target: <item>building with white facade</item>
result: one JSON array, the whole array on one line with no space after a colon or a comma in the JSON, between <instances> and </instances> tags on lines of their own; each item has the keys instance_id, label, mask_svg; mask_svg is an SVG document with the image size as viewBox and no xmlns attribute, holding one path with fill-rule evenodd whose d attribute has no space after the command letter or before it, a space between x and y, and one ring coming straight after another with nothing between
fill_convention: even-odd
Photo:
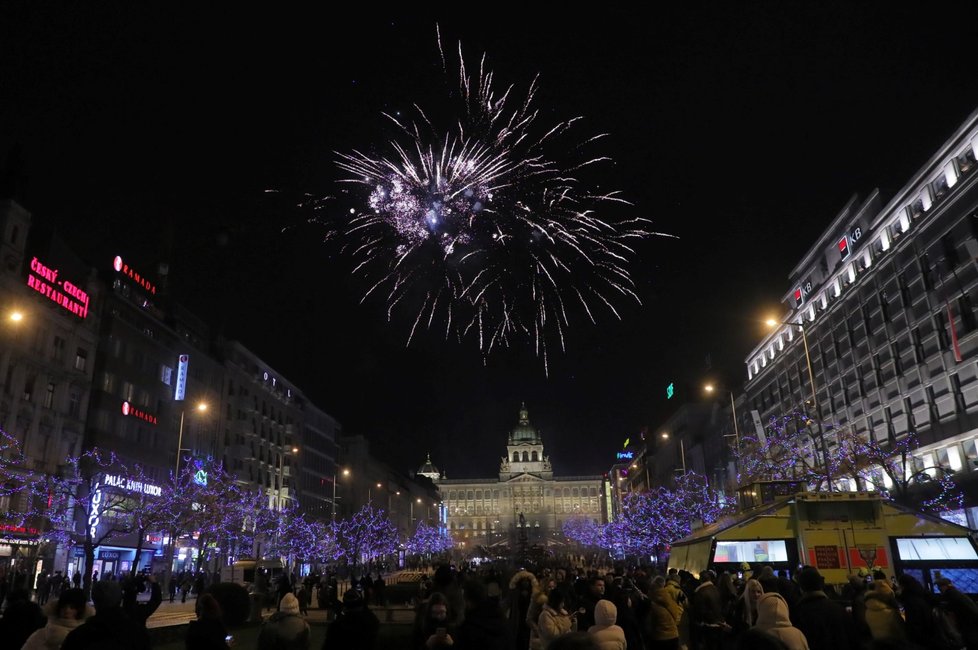
<instances>
[{"instance_id":1,"label":"building with white facade","mask_svg":"<svg viewBox=\"0 0 978 650\"><path fill-rule=\"evenodd\" d=\"M545 453L542 436L530 423L527 407L523 405L520 410L518 424L509 434L505 454L501 459L498 477L482 479L451 479L440 477L435 480L447 510L448 528L458 546L468 548L501 544L515 545L519 536L519 527L522 514L528 544L541 544L562 538L562 523L570 517L584 516L600 524L607 520L604 506L604 478L600 476L555 477L549 458ZM419 473L432 467L430 459Z\"/></svg>"},{"instance_id":2,"label":"building with white facade","mask_svg":"<svg viewBox=\"0 0 978 650\"><path fill-rule=\"evenodd\" d=\"M913 463L920 468L937 467L957 472L969 506L978 505L970 477L978 466L978 256L978 114L976 110L897 193L884 198L878 190L848 202L790 274L788 288L782 300L789 313L781 319L788 322L771 333L747 357L746 405L764 421L773 416L802 411L822 425L831 450L833 428L844 427L879 442L898 440L915 431L920 443ZM971 506L958 516L975 528L977 512Z\"/></svg>"}]
</instances>

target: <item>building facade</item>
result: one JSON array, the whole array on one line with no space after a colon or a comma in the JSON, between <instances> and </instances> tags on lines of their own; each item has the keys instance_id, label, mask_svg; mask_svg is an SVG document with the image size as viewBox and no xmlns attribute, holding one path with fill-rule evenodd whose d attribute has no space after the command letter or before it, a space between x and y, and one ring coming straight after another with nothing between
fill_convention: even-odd
<instances>
[{"instance_id":1,"label":"building facade","mask_svg":"<svg viewBox=\"0 0 978 650\"><path fill-rule=\"evenodd\" d=\"M542 436L530 423L527 409L524 404L520 410L518 423L508 436L505 456L501 458L498 478L478 479L450 479L440 476L436 482L446 509L448 530L459 548L489 547L498 544L516 545L520 536L520 528L525 528L527 543L543 544L562 539L562 525L570 517L586 517L601 525L607 521L604 505L605 486L603 476L555 477L549 458L545 453Z\"/></svg>"},{"instance_id":2,"label":"building facade","mask_svg":"<svg viewBox=\"0 0 978 650\"><path fill-rule=\"evenodd\" d=\"M788 290L782 300L788 311L783 324L766 337L747 357L746 402L758 422L800 411L821 425L828 449L834 445L832 430L844 426L866 438L878 441L899 440L915 431L920 443L914 464L958 472L965 484L978 464L978 250L978 111L974 112L899 191L885 200L877 189L864 199L855 197L848 202L790 274ZM961 514L975 528L974 509ZM970 507L978 504L972 490L966 490ZM837 488L855 488L844 480Z\"/></svg>"},{"instance_id":3,"label":"building facade","mask_svg":"<svg viewBox=\"0 0 978 650\"><path fill-rule=\"evenodd\" d=\"M54 475L65 470L65 459L82 451L90 398L99 327L99 304L105 293L92 268L78 259L54 233L45 232L34 223L30 213L13 200L0 201L0 383L0 430L4 436L3 449L4 481L17 480L17 476ZM17 515L0 522L0 567L28 554L45 527L41 522L11 523ZM23 493L0 495L0 513L28 512L32 505ZM14 447L21 449L22 457L14 452Z\"/></svg>"}]
</instances>

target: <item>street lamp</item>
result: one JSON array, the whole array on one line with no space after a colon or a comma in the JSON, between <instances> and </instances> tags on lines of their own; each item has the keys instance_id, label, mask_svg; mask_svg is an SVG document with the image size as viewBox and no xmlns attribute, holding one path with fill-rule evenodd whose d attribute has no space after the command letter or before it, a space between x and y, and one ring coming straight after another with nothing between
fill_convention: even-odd
<instances>
[{"instance_id":1,"label":"street lamp","mask_svg":"<svg viewBox=\"0 0 978 650\"><path fill-rule=\"evenodd\" d=\"M415 521L414 512L414 506L415 502L421 505L422 501L421 497L415 500L410 502L410 520L412 527Z\"/></svg>"},{"instance_id":2,"label":"street lamp","mask_svg":"<svg viewBox=\"0 0 978 650\"><path fill-rule=\"evenodd\" d=\"M334 470L333 481L332 513L331 517L331 521L335 523L336 515L336 501L338 497L336 493L337 489L337 474ZM351 471L345 467L342 471L342 476L346 477L350 476Z\"/></svg>"},{"instance_id":3,"label":"street lamp","mask_svg":"<svg viewBox=\"0 0 978 650\"><path fill-rule=\"evenodd\" d=\"M822 427L820 405L817 399L817 394L812 365L806 327L803 321L793 322L783 321L772 318L768 318L765 323L772 328L782 325L797 327L801 330L804 350L812 393L812 405L815 412L818 429L818 436L822 447L824 468L829 492L834 492L833 487L827 447Z\"/></svg>"},{"instance_id":4,"label":"street lamp","mask_svg":"<svg viewBox=\"0 0 978 650\"><path fill-rule=\"evenodd\" d=\"M288 453L297 454L299 450L297 447L293 446L290 450L284 450L279 454L278 479L278 485L277 498L279 510L281 510L283 506L282 501L282 492L284 485L284 458Z\"/></svg>"},{"instance_id":5,"label":"street lamp","mask_svg":"<svg viewBox=\"0 0 978 650\"><path fill-rule=\"evenodd\" d=\"M682 472L684 475L687 473L685 457L684 446L684 442L682 438L678 438L681 455L682 468ZM671 437L668 432L661 433L661 437L663 440L667 440Z\"/></svg>"},{"instance_id":6,"label":"street lamp","mask_svg":"<svg viewBox=\"0 0 978 650\"><path fill-rule=\"evenodd\" d=\"M24 318L24 314L18 310L13 310L9 315L9 320L15 323L21 322Z\"/></svg>"},{"instance_id":7,"label":"street lamp","mask_svg":"<svg viewBox=\"0 0 978 650\"><path fill-rule=\"evenodd\" d=\"M181 412L179 424L178 442L175 467L174 480L177 481L179 476L180 466L181 452L189 449L182 448L182 442L184 427L186 408L183 408ZM196 410L201 413L205 412L208 408L208 404L204 402L199 402L195 407Z\"/></svg>"}]
</instances>

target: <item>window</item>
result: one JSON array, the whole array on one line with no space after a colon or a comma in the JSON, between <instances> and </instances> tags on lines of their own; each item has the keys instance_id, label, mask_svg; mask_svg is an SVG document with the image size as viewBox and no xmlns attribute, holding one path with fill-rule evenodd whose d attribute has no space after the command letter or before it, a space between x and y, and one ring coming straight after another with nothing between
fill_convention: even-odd
<instances>
[{"instance_id":1,"label":"window","mask_svg":"<svg viewBox=\"0 0 978 650\"><path fill-rule=\"evenodd\" d=\"M70 416L74 417L78 417L80 413L80 396L77 390L71 390L69 394L69 400L68 411Z\"/></svg>"},{"instance_id":2,"label":"window","mask_svg":"<svg viewBox=\"0 0 978 650\"><path fill-rule=\"evenodd\" d=\"M133 384L127 381L123 381L122 386L122 398L130 402L134 401L135 388Z\"/></svg>"},{"instance_id":3,"label":"window","mask_svg":"<svg viewBox=\"0 0 978 650\"><path fill-rule=\"evenodd\" d=\"M108 372L105 372L102 378L101 387L103 391L110 394L114 392L115 380L114 375Z\"/></svg>"},{"instance_id":4,"label":"window","mask_svg":"<svg viewBox=\"0 0 978 650\"><path fill-rule=\"evenodd\" d=\"M46 408L53 408L54 402L55 388L55 384L52 382L48 382L46 392L44 398L44 402L43 406Z\"/></svg>"},{"instance_id":5,"label":"window","mask_svg":"<svg viewBox=\"0 0 978 650\"><path fill-rule=\"evenodd\" d=\"M84 372L87 366L87 351L84 349L79 347L76 352L76 358L74 364L75 371L76 370Z\"/></svg>"},{"instance_id":6,"label":"window","mask_svg":"<svg viewBox=\"0 0 978 650\"><path fill-rule=\"evenodd\" d=\"M958 300L959 313L961 318L963 333L969 333L975 330L978 325L970 296L966 295L962 295Z\"/></svg>"},{"instance_id":7,"label":"window","mask_svg":"<svg viewBox=\"0 0 978 650\"><path fill-rule=\"evenodd\" d=\"M23 395L23 401L31 401L34 390L36 380L36 376L31 376L27 378L25 383Z\"/></svg>"},{"instance_id":8,"label":"window","mask_svg":"<svg viewBox=\"0 0 978 650\"><path fill-rule=\"evenodd\" d=\"M56 361L63 361L65 354L65 339L62 338L56 335L53 342L53 359Z\"/></svg>"}]
</instances>

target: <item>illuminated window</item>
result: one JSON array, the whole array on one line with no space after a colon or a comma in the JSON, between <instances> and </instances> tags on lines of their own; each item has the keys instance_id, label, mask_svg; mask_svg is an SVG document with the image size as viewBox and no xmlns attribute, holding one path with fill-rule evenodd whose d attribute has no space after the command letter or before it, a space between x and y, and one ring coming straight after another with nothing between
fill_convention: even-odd
<instances>
[{"instance_id":1,"label":"illuminated window","mask_svg":"<svg viewBox=\"0 0 978 650\"><path fill-rule=\"evenodd\" d=\"M76 352L76 358L74 364L75 371L76 370L84 372L87 366L87 351L82 348L78 348Z\"/></svg>"},{"instance_id":2,"label":"illuminated window","mask_svg":"<svg viewBox=\"0 0 978 650\"><path fill-rule=\"evenodd\" d=\"M55 388L55 384L52 382L47 382L47 389L44 398L44 404L43 404L45 408L53 408L54 402Z\"/></svg>"}]
</instances>

